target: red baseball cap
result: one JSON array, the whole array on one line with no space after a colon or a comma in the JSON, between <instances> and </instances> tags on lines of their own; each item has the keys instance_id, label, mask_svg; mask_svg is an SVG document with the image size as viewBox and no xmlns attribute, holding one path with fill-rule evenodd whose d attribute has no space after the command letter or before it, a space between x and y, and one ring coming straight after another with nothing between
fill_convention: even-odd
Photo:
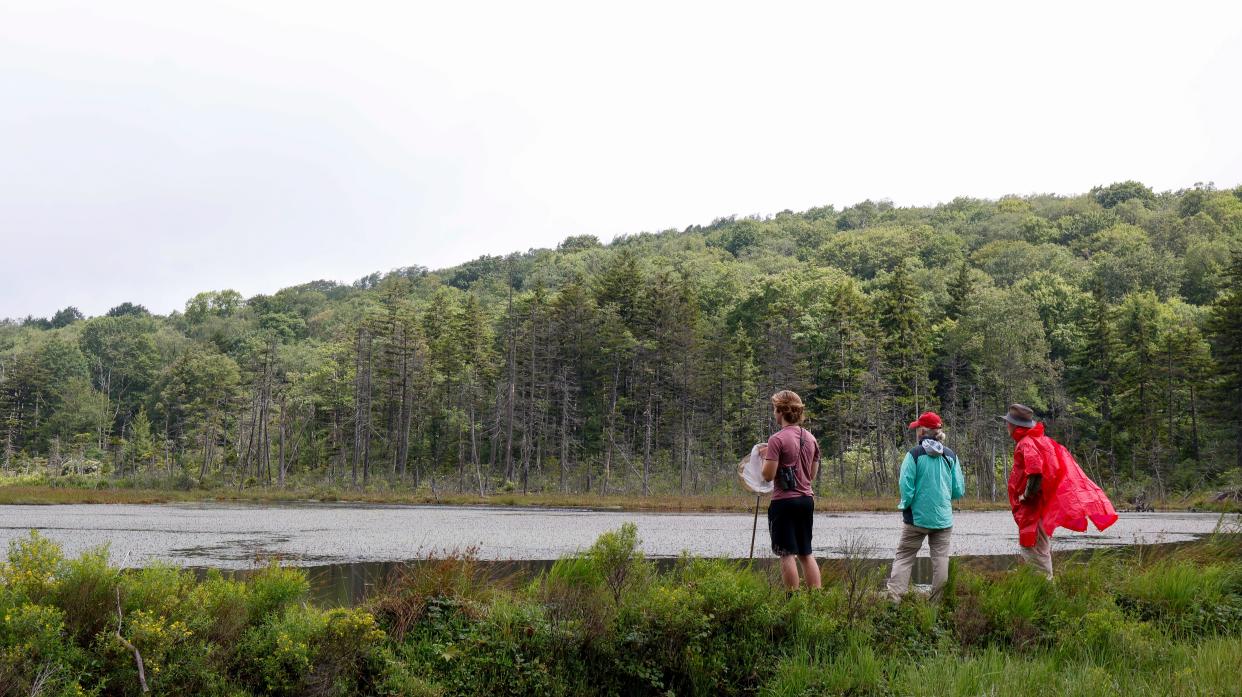
<instances>
[{"instance_id":1,"label":"red baseball cap","mask_svg":"<svg viewBox=\"0 0 1242 697\"><path fill-rule=\"evenodd\" d=\"M942 427L942 418L934 412L928 411L921 414L916 421L910 423L908 427L910 429L921 427L932 429L938 429Z\"/></svg>"}]
</instances>

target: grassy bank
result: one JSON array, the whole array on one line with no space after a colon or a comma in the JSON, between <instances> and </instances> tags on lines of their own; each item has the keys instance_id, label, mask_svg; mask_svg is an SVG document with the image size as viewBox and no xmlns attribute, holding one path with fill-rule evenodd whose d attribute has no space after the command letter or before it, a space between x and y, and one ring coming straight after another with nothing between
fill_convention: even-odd
<instances>
[{"instance_id":1,"label":"grassy bank","mask_svg":"<svg viewBox=\"0 0 1242 697\"><path fill-rule=\"evenodd\" d=\"M14 542L0 571L0 695L140 695L137 648L152 694L255 695L895 695L1236 695L1238 656L1242 656L1242 536L1221 533L1187 547L1098 554L1061 563L1055 584L1025 569L992 573L954 567L944 603L937 605L912 596L896 606L879 598L876 569L849 559L826 567L826 591L785 596L767 573L739 563L688 558L662 572L640 556L634 528L604 534L588 552L562 560L535 580L490 581L483 568L467 557L411 566L362 607L326 610L309 603L305 573L273 566L243 581L161 567L123 573L108 565L103 551L66 561L54 543L36 535Z\"/></svg>"},{"instance_id":2,"label":"grassy bank","mask_svg":"<svg viewBox=\"0 0 1242 697\"><path fill-rule=\"evenodd\" d=\"M249 481L242 485L214 480L199 481L185 475L171 476L147 475L119 478L103 475L61 475L0 473L0 504L87 504L126 503L133 504L214 501L270 503L315 501L384 504L432 504L555 507L671 512L752 511L755 498L726 483L720 491L686 496L660 491L646 497L632 493L604 496L588 493L497 491L481 497L476 493L458 493L425 484L416 488L407 483L376 479L364 488L341 484L329 485L318 479L293 478L283 487ZM1164 500L1151 502L1156 510L1187 510L1242 513L1242 490L1228 489L1224 496L1218 490L1171 496ZM828 489L820 491L816 510L836 512L865 511L892 512L897 497L862 495ZM1008 510L1007 500L990 501L967 497L954 503L957 510ZM1127 504L1119 498L1114 498L1119 510L1127 510Z\"/></svg>"},{"instance_id":3,"label":"grassy bank","mask_svg":"<svg viewBox=\"0 0 1242 697\"><path fill-rule=\"evenodd\" d=\"M152 487L148 483L102 480L89 486L17 483L5 483L0 478L0 504L99 504L122 503L133 504L212 501L266 503L319 501L382 504L425 504L519 506L673 512L745 512L753 510L754 497L748 494L680 496L669 495L635 496L604 496L584 494L535 493L497 493L481 497L476 494L434 493L425 488L418 490L357 490L344 487L253 487L240 489L231 487L197 487L186 489ZM895 498L829 494L818 497L816 510L838 512L892 512ZM1198 494L1157 502L1156 510L1224 512L1242 513L1242 500L1216 501L1210 494ZM957 510L1008 510L1008 503L965 498L954 503Z\"/></svg>"},{"instance_id":4,"label":"grassy bank","mask_svg":"<svg viewBox=\"0 0 1242 697\"><path fill-rule=\"evenodd\" d=\"M380 486L358 489L342 486L333 487L294 485L285 488L257 486L244 487L210 486L144 479L132 480L70 476L53 478L34 477L0 478L0 504L155 503L210 501L261 502L297 502L314 501L389 504L434 504L590 508L641 511L688 512L725 511L742 512L754 510L754 496L739 492L727 495L653 495L649 496L502 492L483 496L450 492L436 492L427 487L417 489ZM893 511L896 501L893 497L866 497L828 494L817 500L817 509L825 511ZM1008 509L1005 503L965 499L956 503L961 510L993 510Z\"/></svg>"}]
</instances>

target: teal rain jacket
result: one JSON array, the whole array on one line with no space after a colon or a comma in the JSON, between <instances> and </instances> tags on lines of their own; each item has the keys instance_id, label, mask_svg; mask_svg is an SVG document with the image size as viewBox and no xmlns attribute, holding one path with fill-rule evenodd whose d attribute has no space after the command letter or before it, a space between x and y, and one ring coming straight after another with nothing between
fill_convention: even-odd
<instances>
[{"instance_id":1,"label":"teal rain jacket","mask_svg":"<svg viewBox=\"0 0 1242 697\"><path fill-rule=\"evenodd\" d=\"M920 444L907 453L902 463L899 483L901 498L898 508L905 512L905 521L919 527L936 530L953 526L952 501L965 495L964 476L957 456L938 441L926 438Z\"/></svg>"}]
</instances>

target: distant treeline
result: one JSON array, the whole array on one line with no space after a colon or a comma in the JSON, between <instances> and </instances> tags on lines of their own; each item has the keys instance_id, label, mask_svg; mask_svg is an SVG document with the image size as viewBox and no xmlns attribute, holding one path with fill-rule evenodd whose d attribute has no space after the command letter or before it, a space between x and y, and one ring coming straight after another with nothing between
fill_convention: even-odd
<instances>
[{"instance_id":1,"label":"distant treeline","mask_svg":"<svg viewBox=\"0 0 1242 697\"><path fill-rule=\"evenodd\" d=\"M886 201L720 220L706 226L625 236L605 246L592 235L571 236L556 248L477 260L439 272L410 266L345 285L318 281L247 299L230 290L200 293L167 317L128 302L92 319L69 307L50 317L0 323L0 462L9 469L98 470L118 475L154 473L231 485L323 482L460 489L692 494L731 488L735 460L772 429L767 396L781 388L800 392L825 454L820 491L889 493L911 418L929 407L945 415L950 444L961 453L973 495L1001 496L1010 443L995 416L1012 400L1033 405L1094 477L1116 492L1157 496L1238 480L1242 458L1242 187L1221 191L1210 185L1162 194L1128 181L1079 195L960 199L931 208L899 208Z\"/></svg>"}]
</instances>

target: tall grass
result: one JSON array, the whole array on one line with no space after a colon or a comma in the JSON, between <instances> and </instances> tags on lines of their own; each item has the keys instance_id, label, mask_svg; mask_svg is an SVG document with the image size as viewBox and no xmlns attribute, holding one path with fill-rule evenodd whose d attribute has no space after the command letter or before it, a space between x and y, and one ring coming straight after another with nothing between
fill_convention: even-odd
<instances>
[{"instance_id":1,"label":"tall grass","mask_svg":"<svg viewBox=\"0 0 1242 697\"><path fill-rule=\"evenodd\" d=\"M1238 695L1238 660L1242 646L1242 536L1227 531L1169 553L1083 555L1061 564L1055 583L1025 569L986 573L955 564L942 602L911 596L896 605L885 600L863 564L852 586L849 560L837 566L823 592L783 593L769 571L741 562L684 557L661 572L642 556L635 528L629 526L603 535L588 551L561 560L535 579L494 578L469 552L404 568L361 607L324 610L309 603L306 573L273 565L241 581L211 573L202 578L169 566L122 572L108 564L106 549L66 560L54 543L36 534L13 542L0 569L0 695L139 695L138 662L124 642L138 648L153 694L258 695L1100 695Z\"/></svg>"}]
</instances>

